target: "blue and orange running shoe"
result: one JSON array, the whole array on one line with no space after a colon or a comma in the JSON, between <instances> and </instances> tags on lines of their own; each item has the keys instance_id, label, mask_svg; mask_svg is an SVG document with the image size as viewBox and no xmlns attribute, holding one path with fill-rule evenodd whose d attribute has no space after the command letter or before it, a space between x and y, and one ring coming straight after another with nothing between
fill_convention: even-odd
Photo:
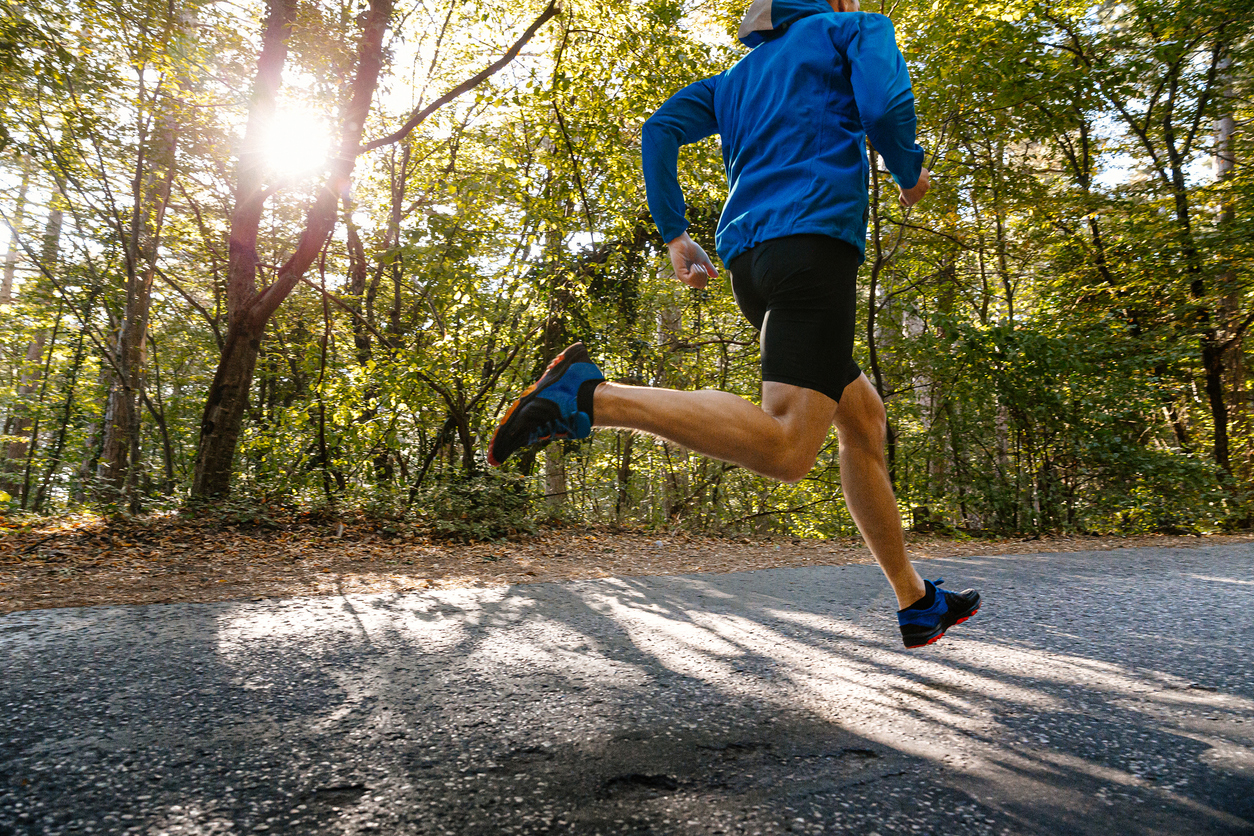
<instances>
[{"instance_id":1,"label":"blue and orange running shoe","mask_svg":"<svg viewBox=\"0 0 1254 836\"><path fill-rule=\"evenodd\" d=\"M935 582L924 581L927 593L919 603L927 602L929 595L933 600L929 607L916 609L918 604L897 612L903 642L908 649L928 645L940 639L951 626L962 623L977 613L981 602L979 592L973 589L966 589L959 594L938 588L944 581L938 578Z\"/></svg>"},{"instance_id":2,"label":"blue and orange running shoe","mask_svg":"<svg viewBox=\"0 0 1254 836\"><path fill-rule=\"evenodd\" d=\"M495 467L501 466L508 457L521 447L553 439L584 439L591 434L591 414L578 408L580 388L586 383L604 381L604 376L590 360L583 344L577 341L554 358L538 381L527 389L507 410L492 438L488 450L488 463Z\"/></svg>"}]
</instances>

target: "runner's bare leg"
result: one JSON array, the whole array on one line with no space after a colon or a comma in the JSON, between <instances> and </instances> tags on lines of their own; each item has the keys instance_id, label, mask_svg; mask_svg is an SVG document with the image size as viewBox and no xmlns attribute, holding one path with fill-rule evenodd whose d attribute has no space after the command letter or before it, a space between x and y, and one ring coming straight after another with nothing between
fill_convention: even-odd
<instances>
[{"instance_id":1,"label":"runner's bare leg","mask_svg":"<svg viewBox=\"0 0 1254 836\"><path fill-rule=\"evenodd\" d=\"M923 598L926 591L921 577L906 556L901 521L885 458L886 412L879 394L864 374L846 387L836 410L835 421L838 434L841 483L850 513L896 594L899 610Z\"/></svg>"},{"instance_id":2,"label":"runner's bare leg","mask_svg":"<svg viewBox=\"0 0 1254 836\"><path fill-rule=\"evenodd\" d=\"M687 391L606 383L595 389L593 413L595 426L627 428L651 433L710 457L739 464L758 473L787 482L799 481L810 470L832 423L837 403L815 390L769 381L763 383L763 407L730 393L714 390Z\"/></svg>"},{"instance_id":3,"label":"runner's bare leg","mask_svg":"<svg viewBox=\"0 0 1254 836\"><path fill-rule=\"evenodd\" d=\"M763 407L729 393L713 390L686 391L606 383L595 389L594 418L597 427L619 427L648 432L704 455L741 465L769 477L791 482L799 480L809 471L834 419L839 435L842 482L850 512L891 585L902 609L925 595L923 581L906 557L900 518L884 458L885 418L883 403L864 375L846 388L839 407L829 397L813 390L772 381L763 382Z\"/></svg>"}]
</instances>

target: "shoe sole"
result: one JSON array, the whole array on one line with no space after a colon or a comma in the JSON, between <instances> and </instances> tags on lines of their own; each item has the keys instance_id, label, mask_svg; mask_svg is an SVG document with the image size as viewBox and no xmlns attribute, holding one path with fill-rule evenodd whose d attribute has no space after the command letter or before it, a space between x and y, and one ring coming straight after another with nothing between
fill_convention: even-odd
<instances>
[{"instance_id":1,"label":"shoe sole","mask_svg":"<svg viewBox=\"0 0 1254 836\"><path fill-rule=\"evenodd\" d=\"M569 346L553 358L538 380L526 388L517 400L513 402L499 422L489 443L487 459L490 466L499 467L503 464L503 460L497 461L492 453L497 438L518 409L527 401L534 397L547 375L564 361L567 353L579 343Z\"/></svg>"},{"instance_id":2,"label":"shoe sole","mask_svg":"<svg viewBox=\"0 0 1254 836\"><path fill-rule=\"evenodd\" d=\"M912 649L927 646L936 642L945 636L948 629L963 623L978 613L980 607L978 607L965 616L956 620L954 624L922 643L904 645L908 649Z\"/></svg>"}]
</instances>

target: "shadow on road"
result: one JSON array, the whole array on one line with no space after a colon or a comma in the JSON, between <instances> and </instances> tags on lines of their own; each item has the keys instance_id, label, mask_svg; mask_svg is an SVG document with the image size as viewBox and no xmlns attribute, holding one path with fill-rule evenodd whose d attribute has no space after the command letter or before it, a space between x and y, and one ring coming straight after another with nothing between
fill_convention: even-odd
<instances>
[{"instance_id":1,"label":"shadow on road","mask_svg":"<svg viewBox=\"0 0 1254 836\"><path fill-rule=\"evenodd\" d=\"M0 753L0 833L61 831L234 832L595 833L1254 833L1254 691L1249 662L1200 653L1250 629L1237 607L1250 596L1239 574L1203 561L1183 566L1221 618L1168 617L1152 606L1173 579L1143 582L1157 564L1086 569L1071 556L1059 559L1012 573L997 558L934 564L997 590L979 616L924 653L899 650L882 579L869 567L825 567L716 576L622 579L405 595L27 614L0 620L0 648L6 652L0 702L11 725ZM1067 569L1071 608L1040 601L1046 576Z\"/></svg>"}]
</instances>

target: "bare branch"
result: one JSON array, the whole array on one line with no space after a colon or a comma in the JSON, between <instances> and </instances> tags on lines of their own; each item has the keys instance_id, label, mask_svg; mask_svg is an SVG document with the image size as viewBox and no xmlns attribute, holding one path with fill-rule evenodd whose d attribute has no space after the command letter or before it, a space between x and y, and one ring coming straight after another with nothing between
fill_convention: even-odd
<instances>
[{"instance_id":1,"label":"bare branch","mask_svg":"<svg viewBox=\"0 0 1254 836\"><path fill-rule=\"evenodd\" d=\"M298 280L318 291L323 296L324 300L328 300L348 313L379 340L381 346L389 348L392 344L388 337L382 334L359 313L348 304L318 284L303 275Z\"/></svg>"},{"instance_id":2,"label":"bare branch","mask_svg":"<svg viewBox=\"0 0 1254 836\"><path fill-rule=\"evenodd\" d=\"M161 268L154 265L155 274L172 288L199 313L212 330L217 344L221 351L224 341L214 317L187 291L166 274Z\"/></svg>"},{"instance_id":3,"label":"bare branch","mask_svg":"<svg viewBox=\"0 0 1254 836\"><path fill-rule=\"evenodd\" d=\"M501 58L479 73L463 82L429 105L413 114L403 127L388 136L369 142L358 149L359 154L367 152L404 139L420 124L434 112L459 96L477 86L510 63L530 40L543 24L561 12L561 7L558 0L551 0L544 11Z\"/></svg>"}]
</instances>

